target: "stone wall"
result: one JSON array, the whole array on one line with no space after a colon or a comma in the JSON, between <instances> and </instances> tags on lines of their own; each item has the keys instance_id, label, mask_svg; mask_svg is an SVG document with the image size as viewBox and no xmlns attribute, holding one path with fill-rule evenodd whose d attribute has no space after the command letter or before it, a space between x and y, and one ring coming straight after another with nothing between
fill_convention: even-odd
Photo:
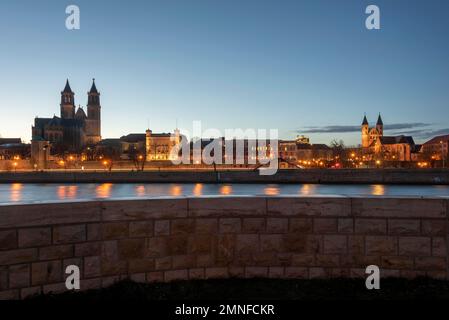
<instances>
[{"instance_id":1,"label":"stone wall","mask_svg":"<svg viewBox=\"0 0 449 320\"><path fill-rule=\"evenodd\" d=\"M366 266L373 264L380 266L382 277L395 276L411 278L422 275L438 278L448 278L447 225L449 200L443 199L395 198L299 197L217 197L213 198L168 198L147 200L109 201L0 206L0 299L24 298L32 294L65 291L65 266L73 264L80 266L82 276L81 289L100 288L127 277L141 282L170 281L180 279L194 279L240 277L299 278L363 277Z\"/></svg>"}]
</instances>

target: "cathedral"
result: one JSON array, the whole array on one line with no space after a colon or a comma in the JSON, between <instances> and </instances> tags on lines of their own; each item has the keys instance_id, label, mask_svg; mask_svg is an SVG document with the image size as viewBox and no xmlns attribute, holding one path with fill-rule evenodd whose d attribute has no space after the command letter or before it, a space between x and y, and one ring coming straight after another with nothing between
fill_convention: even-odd
<instances>
[{"instance_id":1,"label":"cathedral","mask_svg":"<svg viewBox=\"0 0 449 320\"><path fill-rule=\"evenodd\" d=\"M400 135L396 136L384 136L384 126L380 113L375 127L370 128L365 114L361 127L362 148L367 155L372 155L368 158L373 158L391 161L411 161L413 157L413 154L419 152L418 147L411 136Z\"/></svg>"},{"instance_id":2,"label":"cathedral","mask_svg":"<svg viewBox=\"0 0 449 320\"><path fill-rule=\"evenodd\" d=\"M86 94L88 95L87 104L87 115L84 109L80 106L76 110L75 101L75 94L71 89L68 79L64 89L61 93L60 112L60 117L55 116L52 118L35 118L34 126L32 128L32 141L48 141L53 149L58 149L71 152L76 152L89 145L93 145L101 141L101 115L100 94L97 89L95 83L94 78L90 91Z\"/></svg>"}]
</instances>

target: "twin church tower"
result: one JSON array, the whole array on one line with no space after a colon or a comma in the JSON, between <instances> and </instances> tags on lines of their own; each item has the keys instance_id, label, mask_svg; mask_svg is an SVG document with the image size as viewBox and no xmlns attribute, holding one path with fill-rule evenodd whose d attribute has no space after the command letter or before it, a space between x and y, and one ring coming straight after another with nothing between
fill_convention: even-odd
<instances>
[{"instance_id":1,"label":"twin church tower","mask_svg":"<svg viewBox=\"0 0 449 320\"><path fill-rule=\"evenodd\" d=\"M364 116L363 121L361 126L362 136L362 147L364 148L368 148L373 146L377 139L383 137L383 123L380 113L375 127L371 128L369 128L369 124L366 115Z\"/></svg>"},{"instance_id":2,"label":"twin church tower","mask_svg":"<svg viewBox=\"0 0 449 320\"><path fill-rule=\"evenodd\" d=\"M76 110L75 99L75 94L71 89L68 79L61 94L60 111L60 117L55 116L52 118L42 118L36 117L34 125L32 128L32 140L48 141L53 145L66 151L77 151L85 146L95 144L101 141L101 113L100 94L96 87L94 78L92 84L90 91L86 94L88 95L87 108L87 114L80 105Z\"/></svg>"}]
</instances>

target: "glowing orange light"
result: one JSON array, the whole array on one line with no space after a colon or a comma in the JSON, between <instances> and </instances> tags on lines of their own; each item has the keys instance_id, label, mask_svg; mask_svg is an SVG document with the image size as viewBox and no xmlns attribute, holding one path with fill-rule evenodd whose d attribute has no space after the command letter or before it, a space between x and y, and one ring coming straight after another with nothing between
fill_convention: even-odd
<instances>
[{"instance_id":1,"label":"glowing orange light","mask_svg":"<svg viewBox=\"0 0 449 320\"><path fill-rule=\"evenodd\" d=\"M13 202L17 202L21 200L22 198L22 193L23 185L19 183L13 183L10 188L10 200Z\"/></svg>"},{"instance_id":2,"label":"glowing orange light","mask_svg":"<svg viewBox=\"0 0 449 320\"><path fill-rule=\"evenodd\" d=\"M269 186L264 189L265 196L266 195L272 196L279 195L280 191L278 187L270 186Z\"/></svg>"},{"instance_id":3,"label":"glowing orange light","mask_svg":"<svg viewBox=\"0 0 449 320\"><path fill-rule=\"evenodd\" d=\"M195 185L193 189L193 194L196 196L201 196L202 194L203 184L199 183L195 184Z\"/></svg>"},{"instance_id":4,"label":"glowing orange light","mask_svg":"<svg viewBox=\"0 0 449 320\"><path fill-rule=\"evenodd\" d=\"M136 192L137 196L141 196L140 197L145 195L145 186L143 185L138 186L136 188Z\"/></svg>"},{"instance_id":5,"label":"glowing orange light","mask_svg":"<svg viewBox=\"0 0 449 320\"><path fill-rule=\"evenodd\" d=\"M113 184L109 183L105 183L96 187L96 196L99 198L109 198L111 193L111 191Z\"/></svg>"},{"instance_id":6,"label":"glowing orange light","mask_svg":"<svg viewBox=\"0 0 449 320\"><path fill-rule=\"evenodd\" d=\"M182 194L182 186L178 185L175 185L170 188L170 194L173 196L181 196Z\"/></svg>"},{"instance_id":7,"label":"glowing orange light","mask_svg":"<svg viewBox=\"0 0 449 320\"><path fill-rule=\"evenodd\" d=\"M220 194L223 195L228 195L232 194L232 186L228 185L227 185L220 187Z\"/></svg>"},{"instance_id":8,"label":"glowing orange light","mask_svg":"<svg viewBox=\"0 0 449 320\"><path fill-rule=\"evenodd\" d=\"M374 195L378 195L378 196L386 194L385 193L385 187L382 185L376 185L372 186L372 194Z\"/></svg>"}]
</instances>

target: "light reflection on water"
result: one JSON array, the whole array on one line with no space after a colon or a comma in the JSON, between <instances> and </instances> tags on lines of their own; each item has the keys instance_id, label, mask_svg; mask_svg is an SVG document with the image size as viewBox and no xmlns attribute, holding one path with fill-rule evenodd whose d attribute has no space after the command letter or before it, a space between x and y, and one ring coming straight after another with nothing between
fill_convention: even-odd
<instances>
[{"instance_id":1,"label":"light reflection on water","mask_svg":"<svg viewBox=\"0 0 449 320\"><path fill-rule=\"evenodd\" d=\"M183 190L181 185L172 185L170 188L170 195L173 196L180 196L184 193L182 193Z\"/></svg>"},{"instance_id":2,"label":"light reflection on water","mask_svg":"<svg viewBox=\"0 0 449 320\"><path fill-rule=\"evenodd\" d=\"M0 184L0 203L4 204L13 203L21 203L39 201L60 201L131 198L147 198L165 196L232 196L243 196L252 195L275 196L281 195L296 196L321 196L332 195L355 196L428 196L449 197L449 186L413 185L372 185L302 184L214 184L194 183L178 184L174 183L120 184L105 183L101 184L26 184L15 183L11 184Z\"/></svg>"},{"instance_id":3,"label":"light reflection on water","mask_svg":"<svg viewBox=\"0 0 449 320\"><path fill-rule=\"evenodd\" d=\"M372 185L372 195L381 196L385 195L385 186L383 185L379 185L380 184L376 185Z\"/></svg>"},{"instance_id":4,"label":"light reflection on water","mask_svg":"<svg viewBox=\"0 0 449 320\"><path fill-rule=\"evenodd\" d=\"M203 184L202 183L198 183L194 185L193 191L193 195L197 196L201 196L203 191L202 192L203 188Z\"/></svg>"},{"instance_id":5,"label":"light reflection on water","mask_svg":"<svg viewBox=\"0 0 449 320\"><path fill-rule=\"evenodd\" d=\"M268 196L275 196L280 194L280 190L279 187L272 185L268 185L264 190L264 194Z\"/></svg>"},{"instance_id":6,"label":"light reflection on water","mask_svg":"<svg viewBox=\"0 0 449 320\"><path fill-rule=\"evenodd\" d=\"M232 186L230 185L224 185L222 186L221 186L220 190L220 194L223 195L231 195L233 191Z\"/></svg>"},{"instance_id":7,"label":"light reflection on water","mask_svg":"<svg viewBox=\"0 0 449 320\"><path fill-rule=\"evenodd\" d=\"M111 194L111 190L113 186L113 184L111 183L103 183L105 184L101 184L96 187L96 197L99 198L110 198Z\"/></svg>"},{"instance_id":8,"label":"light reflection on water","mask_svg":"<svg viewBox=\"0 0 449 320\"><path fill-rule=\"evenodd\" d=\"M142 197L144 196L146 192L145 187L144 185L138 185L140 186L136 186L136 194L138 197Z\"/></svg>"},{"instance_id":9,"label":"light reflection on water","mask_svg":"<svg viewBox=\"0 0 449 320\"><path fill-rule=\"evenodd\" d=\"M22 197L22 192L21 192L23 188L23 184L17 183L12 183L10 189L10 201L13 202L17 202L21 201Z\"/></svg>"},{"instance_id":10,"label":"light reflection on water","mask_svg":"<svg viewBox=\"0 0 449 320\"><path fill-rule=\"evenodd\" d=\"M78 186L73 185L67 186L63 185L62 186L58 186L57 191L59 201L60 200L76 199Z\"/></svg>"},{"instance_id":11,"label":"light reflection on water","mask_svg":"<svg viewBox=\"0 0 449 320\"><path fill-rule=\"evenodd\" d=\"M299 192L300 195L314 195L316 191L316 185L310 184L305 184L300 187Z\"/></svg>"}]
</instances>

